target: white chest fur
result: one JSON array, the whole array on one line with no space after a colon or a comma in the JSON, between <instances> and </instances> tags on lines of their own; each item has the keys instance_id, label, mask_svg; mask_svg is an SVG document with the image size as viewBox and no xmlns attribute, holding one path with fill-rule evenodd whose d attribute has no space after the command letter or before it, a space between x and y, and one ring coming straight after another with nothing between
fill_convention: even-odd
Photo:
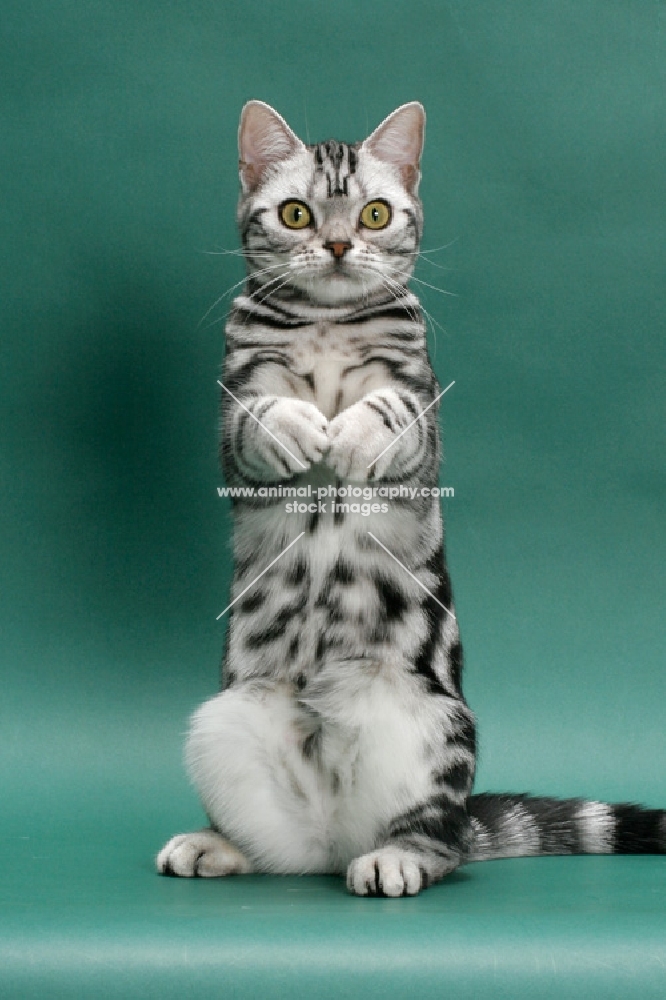
<instances>
[{"instance_id":1,"label":"white chest fur","mask_svg":"<svg viewBox=\"0 0 666 1000\"><path fill-rule=\"evenodd\" d=\"M357 401L374 388L384 385L386 381L385 367L379 362L364 360L368 349L367 333L361 346L357 329L354 325L318 323L301 329L292 349L294 374L303 378L309 390L303 397L312 401L329 420Z\"/></svg>"}]
</instances>

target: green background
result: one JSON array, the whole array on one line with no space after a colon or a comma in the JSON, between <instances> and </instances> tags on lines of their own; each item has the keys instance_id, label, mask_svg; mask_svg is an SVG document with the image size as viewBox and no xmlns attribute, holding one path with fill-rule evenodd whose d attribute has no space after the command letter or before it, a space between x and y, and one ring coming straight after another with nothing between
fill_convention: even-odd
<instances>
[{"instance_id":1,"label":"green background","mask_svg":"<svg viewBox=\"0 0 666 1000\"><path fill-rule=\"evenodd\" d=\"M0 13L1 258L2 558L1 772L0 987L4 996L135 996L354 995L493 996L662 996L666 985L666 873L661 859L549 859L474 866L415 900L355 901L332 879L168 880L152 875L152 856L170 834L198 826L203 817L180 762L188 713L217 687L230 573L229 508L217 495L216 425L225 298L205 312L243 273L240 259L214 252L235 247L236 128L242 102L255 97L273 104L304 139L361 139L398 104L421 99L429 116L424 160L425 249L438 248L415 274L454 296L415 283L436 322L430 347L441 384L457 380L441 407L447 455L441 482L456 489L445 505L449 558L466 653L466 694L480 721L479 787L666 803L666 681L663 668L664 485L664 296L666 4L660 0L337 0L113 0L4 0Z\"/></svg>"}]
</instances>

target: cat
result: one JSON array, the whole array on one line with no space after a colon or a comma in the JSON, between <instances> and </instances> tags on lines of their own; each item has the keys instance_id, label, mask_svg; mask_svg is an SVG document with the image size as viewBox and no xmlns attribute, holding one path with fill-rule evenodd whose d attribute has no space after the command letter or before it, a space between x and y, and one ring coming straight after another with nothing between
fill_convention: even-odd
<instances>
[{"instance_id":1,"label":"cat","mask_svg":"<svg viewBox=\"0 0 666 1000\"><path fill-rule=\"evenodd\" d=\"M222 387L221 462L233 496L235 566L221 691L193 715L186 747L188 768L210 821L209 829L173 837L155 859L159 872L182 876L218 876L249 872L346 874L347 888L356 895L412 896L467 862L516 856L583 853L663 853L666 848L666 812L632 805L502 794L474 794L476 723L461 691L462 649L444 553L442 520L437 492L440 446L437 411L442 392L429 361L423 312L408 284L419 250L424 215L418 193L426 113L417 101L398 107L362 143L325 142L306 146L272 107L252 100L242 110L239 133L241 195L237 214L248 278L228 317Z\"/></svg>"}]
</instances>

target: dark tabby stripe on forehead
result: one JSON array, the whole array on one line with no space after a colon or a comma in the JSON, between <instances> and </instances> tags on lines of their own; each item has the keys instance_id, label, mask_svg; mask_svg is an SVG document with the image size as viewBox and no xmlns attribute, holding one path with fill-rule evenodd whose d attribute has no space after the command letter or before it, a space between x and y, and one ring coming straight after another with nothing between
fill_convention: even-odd
<instances>
[{"instance_id":1,"label":"dark tabby stripe on forehead","mask_svg":"<svg viewBox=\"0 0 666 1000\"><path fill-rule=\"evenodd\" d=\"M357 151L359 144L349 144L332 140L309 147L313 151L317 173L323 173L327 180L327 197L348 196L348 178L355 173L357 165Z\"/></svg>"}]
</instances>

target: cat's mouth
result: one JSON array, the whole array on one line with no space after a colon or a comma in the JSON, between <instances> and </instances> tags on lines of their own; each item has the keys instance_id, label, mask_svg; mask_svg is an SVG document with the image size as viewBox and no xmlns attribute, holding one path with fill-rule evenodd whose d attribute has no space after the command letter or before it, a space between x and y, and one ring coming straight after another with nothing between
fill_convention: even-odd
<instances>
[{"instance_id":1,"label":"cat's mouth","mask_svg":"<svg viewBox=\"0 0 666 1000\"><path fill-rule=\"evenodd\" d=\"M348 279L355 277L355 267L342 257L336 258L327 263L324 271L325 277L342 278Z\"/></svg>"},{"instance_id":2,"label":"cat's mouth","mask_svg":"<svg viewBox=\"0 0 666 1000\"><path fill-rule=\"evenodd\" d=\"M294 284L320 303L332 305L359 300L365 296L376 293L384 284L374 268L364 267L359 260L349 260L345 258L319 261L316 267L304 268L294 275Z\"/></svg>"}]
</instances>

